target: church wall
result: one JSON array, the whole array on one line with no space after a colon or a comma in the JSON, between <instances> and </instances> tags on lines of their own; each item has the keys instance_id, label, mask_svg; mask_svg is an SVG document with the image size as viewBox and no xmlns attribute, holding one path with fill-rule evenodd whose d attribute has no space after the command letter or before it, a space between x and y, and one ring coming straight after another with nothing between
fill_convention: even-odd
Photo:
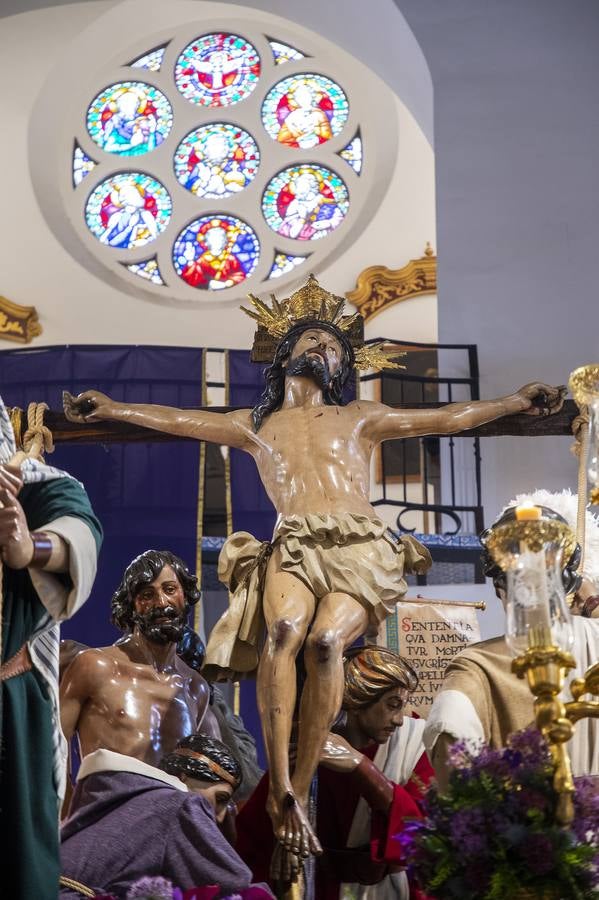
<instances>
[{"instance_id":1,"label":"church wall","mask_svg":"<svg viewBox=\"0 0 599 900\"><path fill-rule=\"evenodd\" d=\"M563 384L574 367L599 358L599 314L597 310L596 261L599 232L597 211L599 124L597 88L599 81L599 7L594 0L505 0L482 3L478 0L395 0L421 46L431 70L434 93L438 243L439 341L474 342L479 348L482 397L498 396L536 379ZM553 489L576 485L576 465L567 438L504 438L482 440L484 505L489 519L517 492L537 487Z\"/></svg>"},{"instance_id":2,"label":"church wall","mask_svg":"<svg viewBox=\"0 0 599 900\"><path fill-rule=\"evenodd\" d=\"M47 153L48 164L45 171L46 147L34 120L45 87L82 33L98 27L103 16L123 7L122 20L126 25L128 3L114 4L99 0L25 13L2 20L0 78L12 86L6 125L13 138L0 147L0 166L11 176L5 180L5 207L12 210L11 228L5 228L0 248L1 294L18 303L36 305L44 331L34 344L85 343L152 343L239 347L250 345L253 324L233 307L221 316L213 301L210 310L194 303L174 309L168 305L135 297L67 253L40 212L35 189L51 190L61 164L68 168L69 158L56 161ZM371 221L355 242L317 271L323 283L340 293L353 289L359 271L374 263L400 267L412 257L421 256L427 241L435 245L434 206L434 162L432 148L406 104L388 92L391 101L390 120L398 119L398 156L385 196L375 204ZM436 307L427 297L427 315L423 320L418 300L387 315L387 334L400 333L407 340L436 340ZM17 80L11 77L25 54L38 63ZM178 3L178 14L197 16L201 4ZM89 63L99 69L98 87L102 78L101 56ZM265 290L277 289L277 283L270 281ZM304 24L316 26L308 14ZM318 4L307 4L313 13Z\"/></svg>"}]
</instances>

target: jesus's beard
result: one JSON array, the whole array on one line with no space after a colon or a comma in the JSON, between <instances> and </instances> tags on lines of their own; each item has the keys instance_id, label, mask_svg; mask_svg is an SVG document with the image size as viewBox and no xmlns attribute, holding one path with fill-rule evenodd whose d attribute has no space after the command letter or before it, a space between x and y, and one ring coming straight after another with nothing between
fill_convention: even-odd
<instances>
[{"instance_id":1,"label":"jesus's beard","mask_svg":"<svg viewBox=\"0 0 599 900\"><path fill-rule=\"evenodd\" d=\"M163 645L171 643L177 643L183 635L187 616L186 610L182 613L172 606L161 608L154 608L144 615L140 614L134 614L134 622L139 628L142 634L151 642ZM165 621L156 621L159 619L165 619Z\"/></svg>"},{"instance_id":2,"label":"jesus's beard","mask_svg":"<svg viewBox=\"0 0 599 900\"><path fill-rule=\"evenodd\" d=\"M289 362L286 369L286 376L301 376L311 378L323 391L329 388L331 383L331 377L329 367L326 359L318 354L314 354L313 351L307 351Z\"/></svg>"}]
</instances>

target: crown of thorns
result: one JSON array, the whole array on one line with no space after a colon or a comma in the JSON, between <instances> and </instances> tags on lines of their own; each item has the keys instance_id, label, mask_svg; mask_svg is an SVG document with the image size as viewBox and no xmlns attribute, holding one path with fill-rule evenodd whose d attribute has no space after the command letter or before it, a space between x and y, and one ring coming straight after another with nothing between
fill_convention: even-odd
<instances>
[{"instance_id":1,"label":"crown of thorns","mask_svg":"<svg viewBox=\"0 0 599 900\"><path fill-rule=\"evenodd\" d=\"M252 359L257 362L272 361L278 342L295 326L303 321L326 324L339 330L348 340L354 351L354 368L361 370L401 369L405 367L395 362L396 358L406 354L395 349L384 349L382 342L363 344L363 317L358 313L344 315L345 299L335 295L321 287L314 275L310 274L307 282L288 298L280 301L271 293L271 306L252 294L248 295L252 309L240 308L258 323L252 350Z\"/></svg>"}]
</instances>

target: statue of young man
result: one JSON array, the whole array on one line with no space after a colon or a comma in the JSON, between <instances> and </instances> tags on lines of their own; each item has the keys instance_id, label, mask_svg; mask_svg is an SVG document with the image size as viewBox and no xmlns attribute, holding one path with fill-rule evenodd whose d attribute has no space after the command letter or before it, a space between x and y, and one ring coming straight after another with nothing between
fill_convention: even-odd
<instances>
[{"instance_id":1,"label":"statue of young man","mask_svg":"<svg viewBox=\"0 0 599 900\"><path fill-rule=\"evenodd\" d=\"M343 691L342 653L356 638L385 619L405 592L404 562L424 570L431 559L418 542L395 541L369 502L370 461L374 448L383 441L420 435L455 433L512 413L548 414L560 408L564 390L533 383L499 400L451 404L439 409L411 410L391 408L381 403L358 400L342 406L342 392L354 366L381 368L389 363L380 350L352 346L351 331L357 316L342 316L343 300L323 290L312 275L306 285L281 304L274 300L272 309L252 297L256 312L250 313L277 343L272 366L265 372L266 390L256 408L219 413L120 403L92 390L65 400L65 412L72 421L120 420L174 434L206 440L244 450L253 456L268 494L279 516L265 577L256 578L256 565L248 559L248 535L232 535L221 556L220 568L233 590L244 582L264 582L259 604L269 632L258 670L258 699L271 775L269 809L276 836L287 850L304 855L321 852L306 815L309 787L331 725L340 707ZM307 676L301 699L296 768L290 778L288 751L296 694L295 657L302 646ZM256 635L244 612L240 634ZM221 647L210 642L206 659L210 662L212 644L216 658L222 659ZM544 409L533 406L542 397Z\"/></svg>"},{"instance_id":2,"label":"statue of young man","mask_svg":"<svg viewBox=\"0 0 599 900\"><path fill-rule=\"evenodd\" d=\"M195 579L181 559L167 551L148 550L132 561L125 571L122 582L112 598L112 622L127 634L112 646L86 649L76 655L62 677L60 693L62 729L67 739L77 732L82 757L102 748L133 757L157 766L162 757L173 749L181 738L199 730L209 703L209 688L204 678L180 659L175 650L185 628L188 609L201 598Z\"/></svg>"}]
</instances>

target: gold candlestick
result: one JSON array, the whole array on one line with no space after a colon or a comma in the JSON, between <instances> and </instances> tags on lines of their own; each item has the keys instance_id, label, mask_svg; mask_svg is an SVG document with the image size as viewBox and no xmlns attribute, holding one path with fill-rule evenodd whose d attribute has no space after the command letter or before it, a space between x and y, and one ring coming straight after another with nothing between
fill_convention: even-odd
<instances>
[{"instance_id":1,"label":"gold candlestick","mask_svg":"<svg viewBox=\"0 0 599 900\"><path fill-rule=\"evenodd\" d=\"M573 700L564 703L560 697L567 671L575 667L575 662L568 648L567 627L560 620L560 604L556 595L558 589L554 571L548 567L547 592L544 596L548 626L538 625L534 615L536 598L530 598L530 620L520 622L523 637L526 626L528 647L513 660L512 669L519 678L526 678L534 699L535 722L549 743L554 765L554 787L558 796L556 818L559 823L565 825L572 822L574 815L573 797L574 785L567 743L573 735L576 722L585 717L599 717L599 701L581 699L588 693L599 697L599 663L591 667L582 678L573 681L570 688ZM486 547L498 565L509 575L529 553L552 553L561 573L562 558L571 556L575 546L575 537L567 523L559 518L545 518L520 514L516 511L514 519L493 529L485 541ZM508 596L508 605L518 603L518 598ZM518 646L515 639L510 646Z\"/></svg>"}]
</instances>

